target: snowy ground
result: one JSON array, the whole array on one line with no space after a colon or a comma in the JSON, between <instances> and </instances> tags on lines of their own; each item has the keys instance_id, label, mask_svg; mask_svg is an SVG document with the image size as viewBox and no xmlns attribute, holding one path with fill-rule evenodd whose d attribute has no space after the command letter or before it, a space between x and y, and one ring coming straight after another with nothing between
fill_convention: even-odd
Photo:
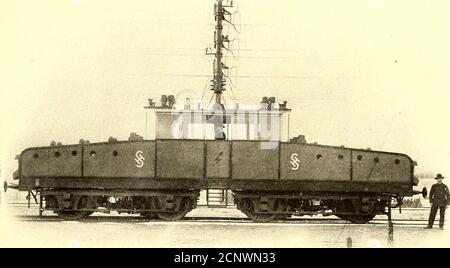
<instances>
[{"instance_id":1,"label":"snowy ground","mask_svg":"<svg viewBox=\"0 0 450 268\"><path fill-rule=\"evenodd\" d=\"M348 237L352 239L353 247L450 247L450 227L443 231L438 229L428 230L423 229L429 211L422 209L403 210L402 215L395 209L394 216L394 244L388 244L388 231L385 217L379 216L372 223L364 225L353 225L333 217L306 217L290 221L261 224L248 221L243 214L234 209L212 209L201 207L187 215L187 220L176 222L148 221L136 216L97 213L82 221L63 221L49 213L42 218L37 217L38 212L36 206L28 210L25 205L15 205L3 203L3 207L0 213L0 247L189 247L201 248L206 247L255 247L259 248L276 247L346 247Z\"/></svg>"}]
</instances>

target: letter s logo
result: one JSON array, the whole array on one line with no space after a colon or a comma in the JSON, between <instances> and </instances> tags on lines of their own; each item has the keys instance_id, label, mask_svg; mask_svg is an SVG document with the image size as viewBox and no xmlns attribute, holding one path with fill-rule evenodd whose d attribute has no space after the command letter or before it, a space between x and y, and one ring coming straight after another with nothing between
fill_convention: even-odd
<instances>
[{"instance_id":1,"label":"letter s logo","mask_svg":"<svg viewBox=\"0 0 450 268\"><path fill-rule=\"evenodd\" d=\"M138 151L137 150L136 155L135 159L134 159L136 163L136 167L141 168L144 166L144 162L145 158L144 159L143 153L142 151Z\"/></svg>"},{"instance_id":2,"label":"letter s logo","mask_svg":"<svg viewBox=\"0 0 450 268\"><path fill-rule=\"evenodd\" d=\"M296 171L298 170L300 166L299 167L300 160L298 158L299 155L297 153L293 153L291 156L291 162L290 160L291 168L292 170Z\"/></svg>"}]
</instances>

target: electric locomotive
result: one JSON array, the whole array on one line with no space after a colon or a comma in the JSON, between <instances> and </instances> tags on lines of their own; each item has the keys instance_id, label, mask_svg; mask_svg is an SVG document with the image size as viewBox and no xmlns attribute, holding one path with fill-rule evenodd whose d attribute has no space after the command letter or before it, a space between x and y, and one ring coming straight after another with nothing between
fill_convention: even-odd
<instances>
[{"instance_id":1,"label":"electric locomotive","mask_svg":"<svg viewBox=\"0 0 450 268\"><path fill-rule=\"evenodd\" d=\"M305 136L290 137L289 122L289 112L287 102L277 103L275 98L264 98L257 109L226 108L223 102L228 67L223 63L223 54L229 48L230 38L223 33L224 24L232 22L233 13L226 10L234 5L231 1L217 0L214 11L216 24L214 36L214 49L209 49L206 53L215 56L211 89L216 97L213 109L192 108L188 105L180 109L174 109L176 100L175 96L163 96L159 106L151 100L146 108L153 112L155 127L154 139L146 139L133 133L127 141L121 141L111 138L106 142L92 143L82 140L78 144L68 145L52 142L50 146L27 148L18 157L18 170L13 174L14 183L5 183L5 189L10 188L26 191L40 206L40 214L46 210L53 211L64 219L75 220L85 218L95 212L117 211L170 221L182 219L187 213L196 208L200 193L206 189L208 200L219 190L222 200L231 191L235 206L251 219L258 222L267 222L296 216L321 214L334 215L354 223L367 223L378 214L389 214L391 208L400 205L404 197L422 193L426 196L426 189L418 192L412 188L418 185L418 180L414 175L415 162L405 154L306 143ZM238 137L239 127L245 133L245 137ZM207 129L213 134L209 138Z\"/></svg>"}]
</instances>

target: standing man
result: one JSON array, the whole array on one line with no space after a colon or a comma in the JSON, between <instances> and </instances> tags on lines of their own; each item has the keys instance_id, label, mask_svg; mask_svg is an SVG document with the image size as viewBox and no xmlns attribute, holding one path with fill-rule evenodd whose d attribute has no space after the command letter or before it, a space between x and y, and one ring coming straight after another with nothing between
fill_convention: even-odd
<instances>
[{"instance_id":1,"label":"standing man","mask_svg":"<svg viewBox=\"0 0 450 268\"><path fill-rule=\"evenodd\" d=\"M432 186L430 192L429 198L431 205L431 209L429 217L428 226L424 229L432 229L438 208L440 211L440 218L439 225L441 230L444 230L445 211L448 204L449 198L449 190L447 186L443 182L444 177L440 174L437 174L436 178L437 183Z\"/></svg>"}]
</instances>

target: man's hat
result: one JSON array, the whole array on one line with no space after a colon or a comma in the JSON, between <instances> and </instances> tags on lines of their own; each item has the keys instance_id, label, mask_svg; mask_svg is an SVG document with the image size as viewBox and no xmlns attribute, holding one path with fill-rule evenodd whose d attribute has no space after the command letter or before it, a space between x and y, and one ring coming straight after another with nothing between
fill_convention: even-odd
<instances>
[{"instance_id":1,"label":"man's hat","mask_svg":"<svg viewBox=\"0 0 450 268\"><path fill-rule=\"evenodd\" d=\"M442 179L446 178L442 176L443 175L439 173L439 175L438 173L435 179L437 180L438 179Z\"/></svg>"}]
</instances>

